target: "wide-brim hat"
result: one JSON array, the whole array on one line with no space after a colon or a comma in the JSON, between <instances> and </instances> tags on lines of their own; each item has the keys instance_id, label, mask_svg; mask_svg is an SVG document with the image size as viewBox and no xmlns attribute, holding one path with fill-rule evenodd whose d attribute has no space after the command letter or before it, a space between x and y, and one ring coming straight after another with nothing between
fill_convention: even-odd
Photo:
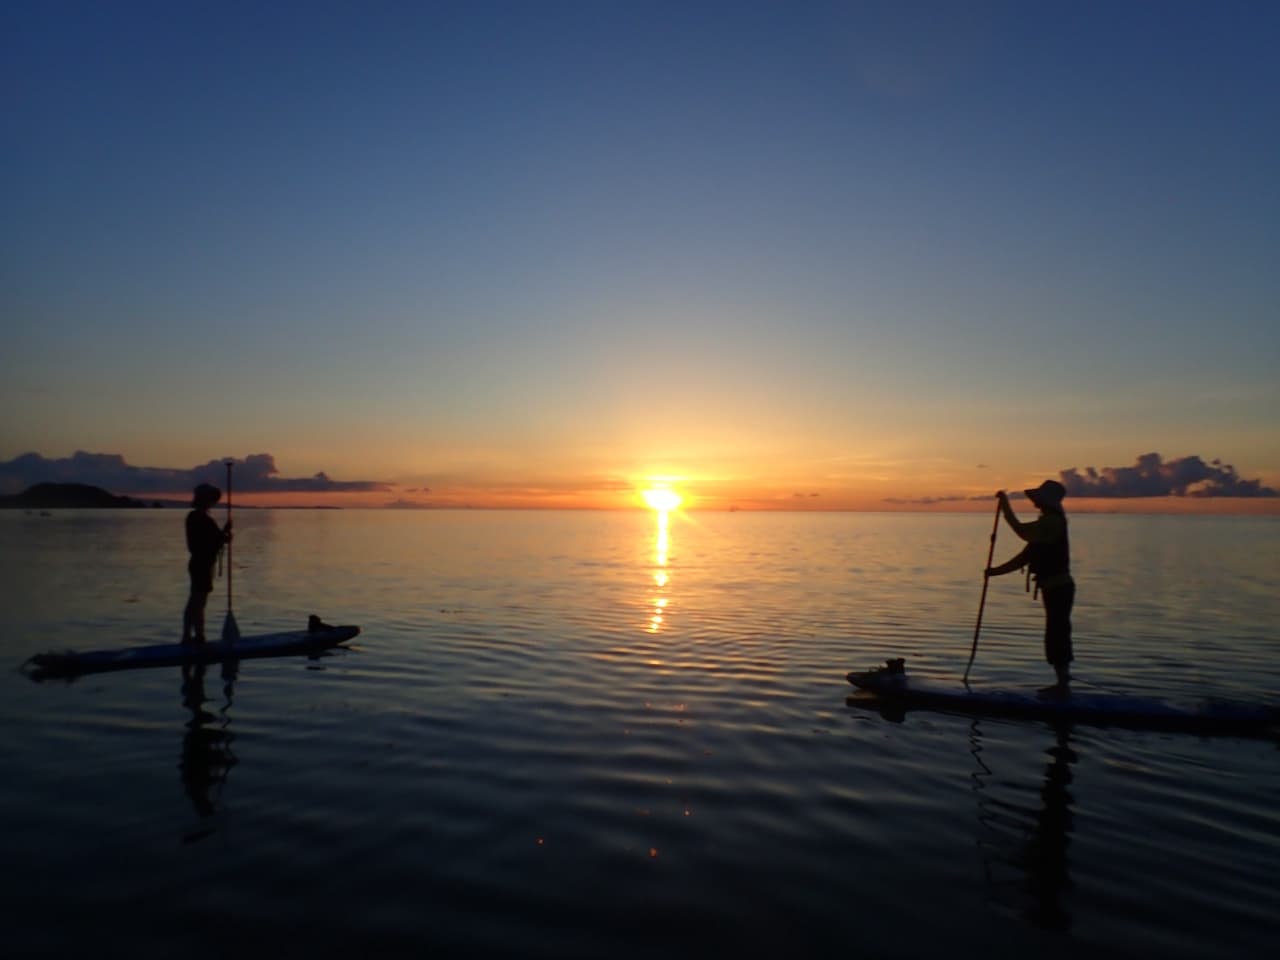
<instances>
[{"instance_id":1,"label":"wide-brim hat","mask_svg":"<svg viewBox=\"0 0 1280 960\"><path fill-rule=\"evenodd\" d=\"M1066 490L1060 482L1051 479L1045 481L1038 487L1024 490L1025 495L1036 506L1042 508L1059 508L1066 494Z\"/></svg>"},{"instance_id":2,"label":"wide-brim hat","mask_svg":"<svg viewBox=\"0 0 1280 960\"><path fill-rule=\"evenodd\" d=\"M193 496L194 502L198 503L215 504L221 497L221 490L215 486L207 483L201 483L195 487Z\"/></svg>"}]
</instances>

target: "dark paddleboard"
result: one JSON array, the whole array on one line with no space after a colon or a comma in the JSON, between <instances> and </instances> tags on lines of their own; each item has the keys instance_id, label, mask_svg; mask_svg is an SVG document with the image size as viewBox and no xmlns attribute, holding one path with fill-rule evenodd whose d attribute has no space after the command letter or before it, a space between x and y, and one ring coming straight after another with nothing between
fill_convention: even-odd
<instances>
[{"instance_id":1,"label":"dark paddleboard","mask_svg":"<svg viewBox=\"0 0 1280 960\"><path fill-rule=\"evenodd\" d=\"M218 641L195 645L172 644L83 652L68 651L39 654L26 661L25 670L36 681L55 678L71 679L82 675L142 668L207 664L227 661L279 656L316 654L349 640L360 634L360 627L351 625L336 626L323 625L313 629L241 637L232 643Z\"/></svg>"},{"instance_id":2,"label":"dark paddleboard","mask_svg":"<svg viewBox=\"0 0 1280 960\"><path fill-rule=\"evenodd\" d=\"M851 704L899 712L914 708L970 715L1184 732L1207 735L1273 736L1280 733L1280 708L1210 699L1180 701L1131 695L1071 691L1066 696L1025 691L976 688L908 676L900 660L890 660L886 667L848 673L847 680L861 691L847 700Z\"/></svg>"}]
</instances>

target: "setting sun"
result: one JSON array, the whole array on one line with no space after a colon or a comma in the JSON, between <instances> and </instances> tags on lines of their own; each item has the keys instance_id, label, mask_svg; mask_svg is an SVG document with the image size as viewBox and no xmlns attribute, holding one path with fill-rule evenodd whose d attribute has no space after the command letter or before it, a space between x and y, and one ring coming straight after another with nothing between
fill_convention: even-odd
<instances>
[{"instance_id":1,"label":"setting sun","mask_svg":"<svg viewBox=\"0 0 1280 960\"><path fill-rule=\"evenodd\" d=\"M642 491L642 496L645 502L651 509L662 512L666 512L676 509L682 502L680 495L670 488L653 488Z\"/></svg>"}]
</instances>

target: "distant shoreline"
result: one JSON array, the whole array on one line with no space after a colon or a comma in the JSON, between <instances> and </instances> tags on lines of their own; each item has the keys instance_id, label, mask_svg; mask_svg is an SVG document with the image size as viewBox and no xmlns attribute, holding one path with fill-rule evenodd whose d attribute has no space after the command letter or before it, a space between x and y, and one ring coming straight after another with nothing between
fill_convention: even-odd
<instances>
[{"instance_id":1,"label":"distant shoreline","mask_svg":"<svg viewBox=\"0 0 1280 960\"><path fill-rule=\"evenodd\" d=\"M36 484L19 494L0 496L0 509L37 510L88 509L189 509L190 501L166 498L154 499L142 499L124 495L116 495L99 487L85 484L48 482ZM236 504L236 510L282 509L287 510L340 510L345 508L334 505L272 505Z\"/></svg>"},{"instance_id":2,"label":"distant shoreline","mask_svg":"<svg viewBox=\"0 0 1280 960\"><path fill-rule=\"evenodd\" d=\"M19 494L0 497L0 509L130 509L159 508L164 505L159 501L149 502L126 496L116 496L101 488L85 484L67 483L38 483Z\"/></svg>"}]
</instances>

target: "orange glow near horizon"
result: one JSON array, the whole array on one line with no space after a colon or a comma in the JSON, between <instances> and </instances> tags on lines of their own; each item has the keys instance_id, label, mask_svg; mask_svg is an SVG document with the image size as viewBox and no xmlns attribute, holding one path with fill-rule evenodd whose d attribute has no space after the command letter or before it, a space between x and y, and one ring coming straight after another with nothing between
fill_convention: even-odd
<instances>
[{"instance_id":1,"label":"orange glow near horizon","mask_svg":"<svg viewBox=\"0 0 1280 960\"><path fill-rule=\"evenodd\" d=\"M443 486L426 489L388 485L388 489L356 492L234 492L234 504L236 508L459 509L549 509L650 510L660 517L676 511L895 512L953 513L958 512L991 512L992 498L967 491L963 499L887 498L892 489L828 489L800 496L777 486L755 488L743 483L698 486L683 494L659 483L641 487L620 485L608 491L586 481L570 484L506 488L490 486ZM1171 497L1142 498L1069 498L1065 505L1070 514L1109 514L1280 515L1280 497ZM168 494L119 492L147 502L160 500L185 507L190 499L190 491ZM1022 499L1013 502L1020 513L1034 513L1034 509ZM225 499L214 507L219 513L226 509Z\"/></svg>"}]
</instances>

